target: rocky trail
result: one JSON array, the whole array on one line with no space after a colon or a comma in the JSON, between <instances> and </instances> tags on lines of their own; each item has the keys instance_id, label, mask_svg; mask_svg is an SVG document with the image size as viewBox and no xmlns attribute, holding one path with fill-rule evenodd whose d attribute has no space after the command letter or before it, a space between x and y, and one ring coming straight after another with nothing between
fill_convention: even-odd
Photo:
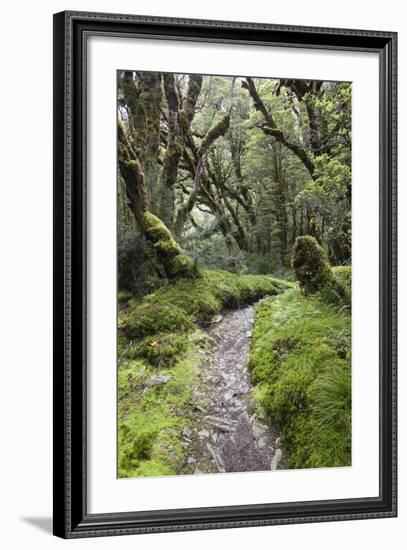
<instances>
[{"instance_id":1,"label":"rocky trail","mask_svg":"<svg viewBox=\"0 0 407 550\"><path fill-rule=\"evenodd\" d=\"M194 394L194 414L184 428L182 436L182 445L185 449L186 459L181 473L234 472L272 470L284 468L284 454L278 435L273 427L267 424L265 419L252 399L250 378L248 368L248 359L251 342L254 307L249 306L244 308L228 312L216 317L206 331L211 341L210 349L203 351L205 368L201 369L199 384Z\"/></svg>"}]
</instances>

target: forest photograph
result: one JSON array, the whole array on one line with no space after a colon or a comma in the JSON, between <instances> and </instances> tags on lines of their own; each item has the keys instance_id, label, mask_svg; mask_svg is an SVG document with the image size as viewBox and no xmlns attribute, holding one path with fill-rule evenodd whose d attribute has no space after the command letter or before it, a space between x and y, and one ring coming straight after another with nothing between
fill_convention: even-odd
<instances>
[{"instance_id":1,"label":"forest photograph","mask_svg":"<svg viewBox=\"0 0 407 550\"><path fill-rule=\"evenodd\" d=\"M117 477L126 478L352 466L351 272L352 268L351 165L352 84L348 82L130 71L117 71Z\"/></svg>"}]
</instances>

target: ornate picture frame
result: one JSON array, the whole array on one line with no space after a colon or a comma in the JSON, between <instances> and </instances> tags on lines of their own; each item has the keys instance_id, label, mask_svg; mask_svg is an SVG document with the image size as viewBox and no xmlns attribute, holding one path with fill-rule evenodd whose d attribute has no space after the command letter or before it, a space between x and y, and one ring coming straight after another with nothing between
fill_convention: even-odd
<instances>
[{"instance_id":1,"label":"ornate picture frame","mask_svg":"<svg viewBox=\"0 0 407 550\"><path fill-rule=\"evenodd\" d=\"M65 538L86 537L313 522L393 517L397 515L397 393L396 389L397 255L396 198L397 164L397 35L393 32L273 25L220 21L198 20L65 11L54 16L54 535ZM374 497L361 494L358 498L281 502L135 511L108 511L104 513L90 513L88 503L88 433L87 332L88 283L87 274L87 137L87 43L91 36L181 41L185 47L194 42L213 44L234 44L243 47L257 46L377 54L379 66L379 132L379 264L379 347L377 351L379 364L379 495Z\"/></svg>"}]
</instances>

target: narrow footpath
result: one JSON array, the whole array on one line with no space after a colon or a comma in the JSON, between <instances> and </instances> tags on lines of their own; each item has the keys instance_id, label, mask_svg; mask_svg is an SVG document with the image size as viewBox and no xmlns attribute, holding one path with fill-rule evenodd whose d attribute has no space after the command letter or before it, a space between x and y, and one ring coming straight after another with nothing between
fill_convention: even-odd
<instances>
[{"instance_id":1,"label":"narrow footpath","mask_svg":"<svg viewBox=\"0 0 407 550\"><path fill-rule=\"evenodd\" d=\"M186 425L183 431L182 443L187 456L181 473L232 472L259 471L280 469L284 467L284 453L276 430L267 423L252 398L248 363L254 314L254 305L215 316L207 331L212 343L209 350L202 351L204 367L199 374L200 380L194 395L194 410L193 427Z\"/></svg>"}]
</instances>

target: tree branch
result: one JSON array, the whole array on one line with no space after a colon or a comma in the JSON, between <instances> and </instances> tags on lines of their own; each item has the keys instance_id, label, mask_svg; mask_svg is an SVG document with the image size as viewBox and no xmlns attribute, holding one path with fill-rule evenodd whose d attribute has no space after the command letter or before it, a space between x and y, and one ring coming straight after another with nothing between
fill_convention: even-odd
<instances>
[{"instance_id":1,"label":"tree branch","mask_svg":"<svg viewBox=\"0 0 407 550\"><path fill-rule=\"evenodd\" d=\"M242 87L248 90L254 104L255 109L263 115L265 122L260 127L265 134L271 136L291 150L302 162L312 176L314 175L315 167L312 158L304 148L299 144L289 139L282 130L278 129L274 119L271 113L267 109L260 97L257 91L252 78L246 76L246 81L242 81Z\"/></svg>"},{"instance_id":2,"label":"tree branch","mask_svg":"<svg viewBox=\"0 0 407 550\"><path fill-rule=\"evenodd\" d=\"M210 147L214 141L227 132L230 122L230 116L227 114L222 117L223 118L208 131L201 144L198 151L198 160L194 175L193 185L189 196L186 202L178 211L174 225L174 230L176 234L180 233L188 216L192 209L199 193L201 180L205 172L205 157Z\"/></svg>"}]
</instances>

